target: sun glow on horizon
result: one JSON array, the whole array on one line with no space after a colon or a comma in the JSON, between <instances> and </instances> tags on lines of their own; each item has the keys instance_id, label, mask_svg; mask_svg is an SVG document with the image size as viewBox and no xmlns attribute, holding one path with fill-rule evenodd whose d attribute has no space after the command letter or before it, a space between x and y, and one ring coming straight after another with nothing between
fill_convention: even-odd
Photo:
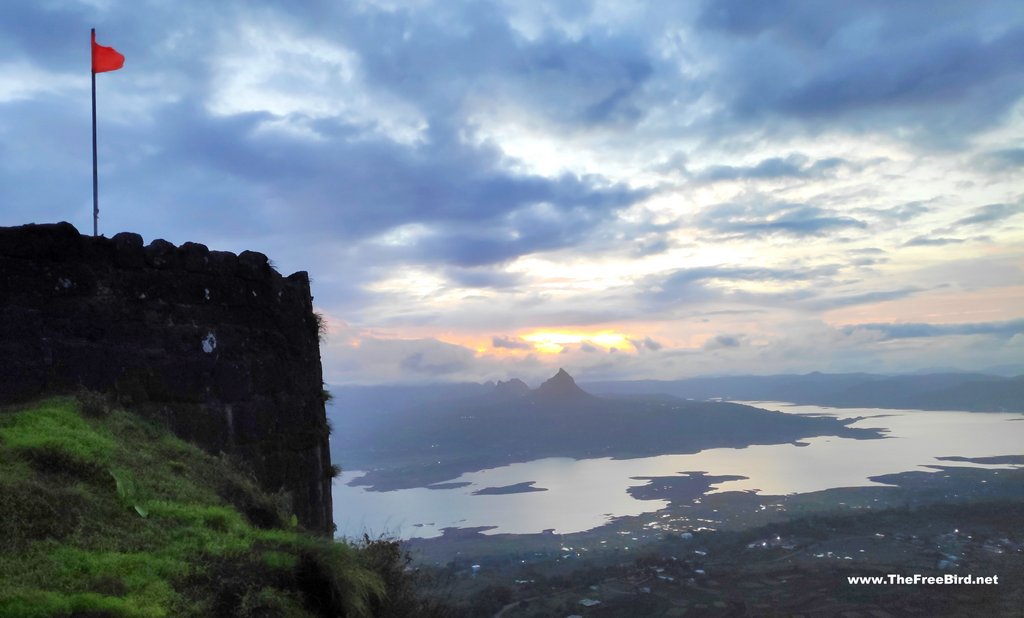
<instances>
[{"instance_id":1,"label":"sun glow on horizon","mask_svg":"<svg viewBox=\"0 0 1024 618\"><path fill-rule=\"evenodd\" d=\"M626 335L607 330L594 333L586 333L567 331L537 331L520 337L521 339L532 344L536 350L543 353L554 354L561 353L566 346L575 344L582 345L586 344L599 346L607 349L628 347L629 339Z\"/></svg>"}]
</instances>

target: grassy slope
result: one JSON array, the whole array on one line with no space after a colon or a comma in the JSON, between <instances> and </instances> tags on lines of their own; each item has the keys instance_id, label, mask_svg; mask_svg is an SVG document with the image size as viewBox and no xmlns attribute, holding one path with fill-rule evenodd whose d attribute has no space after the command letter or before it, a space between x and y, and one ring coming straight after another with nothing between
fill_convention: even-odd
<instances>
[{"instance_id":1,"label":"grassy slope","mask_svg":"<svg viewBox=\"0 0 1024 618\"><path fill-rule=\"evenodd\" d=\"M262 494L249 477L225 459L213 457L131 413L90 405L85 416L79 403L71 399L52 399L0 412L0 566L0 617L65 616L271 616L362 615L383 595L384 583L367 565L360 549L307 535L295 527L293 517L282 509L287 497Z\"/></svg>"}]
</instances>

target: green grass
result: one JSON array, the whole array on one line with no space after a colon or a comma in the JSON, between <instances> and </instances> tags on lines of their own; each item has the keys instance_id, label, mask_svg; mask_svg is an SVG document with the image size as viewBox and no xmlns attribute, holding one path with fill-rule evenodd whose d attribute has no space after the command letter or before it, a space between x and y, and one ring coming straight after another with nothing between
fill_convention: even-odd
<instances>
[{"instance_id":1,"label":"green grass","mask_svg":"<svg viewBox=\"0 0 1024 618\"><path fill-rule=\"evenodd\" d=\"M0 617L117 616L265 616L370 615L386 594L382 580L366 563L363 549L313 536L294 527L287 495L267 495L258 489L251 476L223 457L214 457L172 436L159 426L121 409L84 415L75 399L55 398L0 413L0 574Z\"/></svg>"}]
</instances>

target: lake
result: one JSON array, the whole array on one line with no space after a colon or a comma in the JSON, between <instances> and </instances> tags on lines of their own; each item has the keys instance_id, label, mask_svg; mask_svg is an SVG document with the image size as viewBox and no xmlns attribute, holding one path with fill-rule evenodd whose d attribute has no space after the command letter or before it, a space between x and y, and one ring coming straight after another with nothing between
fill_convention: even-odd
<instances>
[{"instance_id":1,"label":"lake","mask_svg":"<svg viewBox=\"0 0 1024 618\"><path fill-rule=\"evenodd\" d=\"M926 466L948 465L1006 469L1014 466L942 461L936 458L947 456L980 457L1023 454L1024 417L1020 414L917 411L801 406L775 402L737 402L793 414L822 414L840 418L865 417L850 426L885 429L885 439L861 440L831 437L806 438L801 443L712 449L686 455L666 455L625 460L548 458L464 474L447 482L469 484L449 489L419 488L380 492L349 484L364 473L346 470L333 484L334 518L340 536L361 537L364 531L373 536L384 534L405 538L439 536L446 527L496 526L487 533L529 534L553 528L557 534L579 532L605 524L610 517L636 515L664 508L664 500L635 500L626 489L647 483L632 476L670 476L680 472L701 471L713 476L738 475L748 478L718 483L710 491L752 491L773 495L810 492L831 488L877 485L868 477L917 470L934 471ZM472 495L477 490L530 482L546 491L497 495Z\"/></svg>"}]
</instances>

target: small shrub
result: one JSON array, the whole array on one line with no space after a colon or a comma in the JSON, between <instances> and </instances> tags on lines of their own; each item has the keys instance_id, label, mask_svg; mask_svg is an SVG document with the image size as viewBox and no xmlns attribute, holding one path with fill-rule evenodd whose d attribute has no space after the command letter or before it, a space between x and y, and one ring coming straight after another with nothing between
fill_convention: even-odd
<instances>
[{"instance_id":1,"label":"small shrub","mask_svg":"<svg viewBox=\"0 0 1024 618\"><path fill-rule=\"evenodd\" d=\"M274 601L270 597L281 597L286 595L278 589L274 595L261 592L288 585L288 578L282 576L280 570L269 566L254 552L242 551L216 555L205 554L196 558L199 568L194 569L186 578L186 587L195 597L207 599L209 604L205 613L211 616L277 616L300 615L277 612L271 605Z\"/></svg>"},{"instance_id":2,"label":"small shrub","mask_svg":"<svg viewBox=\"0 0 1024 618\"><path fill-rule=\"evenodd\" d=\"M220 481L217 490L219 496L238 510L252 526L263 529L282 528L285 523L284 513L288 512L291 500L287 494L281 493L270 495L260 490L253 481L240 475L227 475Z\"/></svg>"},{"instance_id":3,"label":"small shrub","mask_svg":"<svg viewBox=\"0 0 1024 618\"><path fill-rule=\"evenodd\" d=\"M83 389L77 393L76 397L81 415L91 418L102 418L107 416L110 412L111 408L109 399L106 395L95 391L87 390Z\"/></svg>"},{"instance_id":4,"label":"small shrub","mask_svg":"<svg viewBox=\"0 0 1024 618\"><path fill-rule=\"evenodd\" d=\"M313 315L316 323L318 336L321 342L326 340L328 333L328 325L326 317L322 314L318 312L314 312Z\"/></svg>"},{"instance_id":5,"label":"small shrub","mask_svg":"<svg viewBox=\"0 0 1024 618\"><path fill-rule=\"evenodd\" d=\"M344 543L329 542L310 545L300 552L296 573L298 584L306 599L306 606L320 615L340 616L373 616L372 608L385 597L385 584L378 575L361 564L358 553L350 546Z\"/></svg>"},{"instance_id":6,"label":"small shrub","mask_svg":"<svg viewBox=\"0 0 1024 618\"><path fill-rule=\"evenodd\" d=\"M334 479L338 477L342 474L342 469L340 465L336 464L332 464L328 469L328 474L329 478Z\"/></svg>"},{"instance_id":7,"label":"small shrub","mask_svg":"<svg viewBox=\"0 0 1024 618\"><path fill-rule=\"evenodd\" d=\"M419 618L443 618L452 615L454 609L432 595L438 592L438 582L433 581L418 571L409 569L411 557L398 540L382 538L372 539L366 534L358 548L364 564L383 581L387 594L374 605L374 615L394 617L415 616Z\"/></svg>"},{"instance_id":8,"label":"small shrub","mask_svg":"<svg viewBox=\"0 0 1024 618\"><path fill-rule=\"evenodd\" d=\"M274 617L285 618L305 618L309 615L302 606L301 600L286 591L271 587L264 587L259 589L249 589L243 595L233 615L243 618L255 617L264 618Z\"/></svg>"}]
</instances>

